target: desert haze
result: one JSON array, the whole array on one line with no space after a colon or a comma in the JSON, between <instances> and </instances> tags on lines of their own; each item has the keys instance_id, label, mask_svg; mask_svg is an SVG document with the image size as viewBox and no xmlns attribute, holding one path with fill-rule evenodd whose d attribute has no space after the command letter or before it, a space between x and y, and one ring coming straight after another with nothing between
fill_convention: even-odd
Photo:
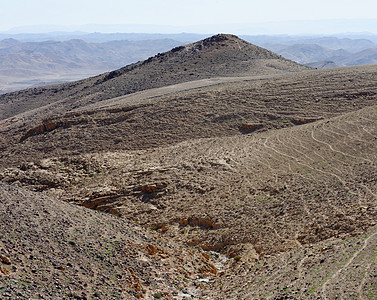
<instances>
[{"instance_id":1,"label":"desert haze","mask_svg":"<svg viewBox=\"0 0 377 300\"><path fill-rule=\"evenodd\" d=\"M221 34L182 46L173 46L171 50L103 74L73 82L23 90L0 95L0 298L5 299L278 299L375 299L377 295L377 89L377 65L339 67L332 69L312 69L232 35Z\"/></svg>"}]
</instances>

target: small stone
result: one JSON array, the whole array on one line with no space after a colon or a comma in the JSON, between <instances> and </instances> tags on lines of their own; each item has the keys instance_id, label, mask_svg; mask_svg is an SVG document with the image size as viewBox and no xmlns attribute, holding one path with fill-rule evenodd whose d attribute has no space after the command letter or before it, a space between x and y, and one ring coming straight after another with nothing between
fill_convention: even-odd
<instances>
[{"instance_id":1,"label":"small stone","mask_svg":"<svg viewBox=\"0 0 377 300\"><path fill-rule=\"evenodd\" d=\"M4 263L5 264L6 264L10 265L11 263L10 259L7 257L1 254L0 255L0 261Z\"/></svg>"},{"instance_id":2,"label":"small stone","mask_svg":"<svg viewBox=\"0 0 377 300\"><path fill-rule=\"evenodd\" d=\"M168 227L165 225L163 225L161 229L161 232L164 233L167 231L168 231Z\"/></svg>"}]
</instances>

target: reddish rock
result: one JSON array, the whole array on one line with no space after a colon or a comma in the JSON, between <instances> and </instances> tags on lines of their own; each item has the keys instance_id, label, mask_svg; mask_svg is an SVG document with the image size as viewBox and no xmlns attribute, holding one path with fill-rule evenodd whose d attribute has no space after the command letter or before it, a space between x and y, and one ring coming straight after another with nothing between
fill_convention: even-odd
<instances>
[{"instance_id":1,"label":"reddish rock","mask_svg":"<svg viewBox=\"0 0 377 300\"><path fill-rule=\"evenodd\" d=\"M51 131L57 128L59 126L56 123L49 121L43 124L45 128L45 131Z\"/></svg>"},{"instance_id":2,"label":"reddish rock","mask_svg":"<svg viewBox=\"0 0 377 300\"><path fill-rule=\"evenodd\" d=\"M9 271L4 267L0 266L0 273L5 274L3 275L8 275L9 273Z\"/></svg>"},{"instance_id":3,"label":"reddish rock","mask_svg":"<svg viewBox=\"0 0 377 300\"><path fill-rule=\"evenodd\" d=\"M321 118L317 119L313 118L308 118L306 119L291 119L291 122L296 125L301 125L311 123L316 121L321 120Z\"/></svg>"},{"instance_id":4,"label":"reddish rock","mask_svg":"<svg viewBox=\"0 0 377 300\"><path fill-rule=\"evenodd\" d=\"M143 185L145 186L141 186L141 189L142 191L150 194L156 192L157 188L157 186L155 185Z\"/></svg>"}]
</instances>

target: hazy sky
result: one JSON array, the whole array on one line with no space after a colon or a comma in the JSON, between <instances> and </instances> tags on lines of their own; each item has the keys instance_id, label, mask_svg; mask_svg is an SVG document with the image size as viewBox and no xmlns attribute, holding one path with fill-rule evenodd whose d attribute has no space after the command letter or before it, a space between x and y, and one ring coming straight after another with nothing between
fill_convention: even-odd
<instances>
[{"instance_id":1,"label":"hazy sky","mask_svg":"<svg viewBox=\"0 0 377 300\"><path fill-rule=\"evenodd\" d=\"M353 19L376 19L377 5L377 0L257 0L162 0L27 0L0 0L0 31L4 31L15 27L45 24L66 25L99 24L152 24L178 26L205 24L228 24L270 22L289 20Z\"/></svg>"}]
</instances>

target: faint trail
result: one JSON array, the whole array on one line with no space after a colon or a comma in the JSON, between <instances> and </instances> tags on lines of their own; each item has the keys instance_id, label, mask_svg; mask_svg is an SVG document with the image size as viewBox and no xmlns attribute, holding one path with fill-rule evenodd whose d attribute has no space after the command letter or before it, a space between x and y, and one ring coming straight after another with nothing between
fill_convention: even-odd
<instances>
[{"instance_id":1,"label":"faint trail","mask_svg":"<svg viewBox=\"0 0 377 300\"><path fill-rule=\"evenodd\" d=\"M353 254L353 255L344 266L337 270L323 285L320 293L324 296L324 299L329 299L326 297L326 293L327 285L341 274L344 269L345 271L348 267L361 252L367 247L369 240L373 237L377 235L377 232L376 232L372 234L368 237L368 238L364 240L364 243L362 247L357 251Z\"/></svg>"},{"instance_id":2,"label":"faint trail","mask_svg":"<svg viewBox=\"0 0 377 300\"><path fill-rule=\"evenodd\" d=\"M362 292L364 284L365 285L367 277L367 274L373 264L373 262L369 263L371 264L368 264L367 268L365 269L364 276L357 290L358 295L361 297L362 297Z\"/></svg>"},{"instance_id":3,"label":"faint trail","mask_svg":"<svg viewBox=\"0 0 377 300\"><path fill-rule=\"evenodd\" d=\"M294 140L295 140L299 143L302 148L308 151L309 151L309 149L303 146L301 141L297 138L292 135L292 131L290 131L290 137ZM305 154L305 153L300 151L296 149L294 150L297 152L308 159L309 160L313 162L314 162L314 159L313 159Z\"/></svg>"},{"instance_id":4,"label":"faint trail","mask_svg":"<svg viewBox=\"0 0 377 300\"><path fill-rule=\"evenodd\" d=\"M335 122L329 125L337 129L338 131L343 132L345 137L350 136L349 133L341 126L345 126L346 128L346 129L350 126L355 126L360 130L359 128L362 127L361 120L351 121L347 119L344 119L343 122L338 122L336 125ZM361 135L357 134L352 138L356 139ZM365 140L361 140L359 141L363 141Z\"/></svg>"},{"instance_id":5,"label":"faint trail","mask_svg":"<svg viewBox=\"0 0 377 300\"><path fill-rule=\"evenodd\" d=\"M354 158L363 160L368 162L372 164L374 163L370 160L362 157L359 157L347 154L341 151L340 151L333 149L332 145L326 142L319 140L318 139L314 137L314 130L312 130L311 133L312 139L319 143L326 145L330 148L330 150L336 153L339 153L345 156Z\"/></svg>"},{"instance_id":6,"label":"faint trail","mask_svg":"<svg viewBox=\"0 0 377 300\"><path fill-rule=\"evenodd\" d=\"M360 118L369 122L375 122L375 120L369 119L365 117L359 115Z\"/></svg>"},{"instance_id":7,"label":"faint trail","mask_svg":"<svg viewBox=\"0 0 377 300\"><path fill-rule=\"evenodd\" d=\"M282 156L284 156L288 157L293 160L294 160L299 164L304 166L314 171L315 171L332 176L336 177L342 184L346 186L346 184L343 180L342 178L341 178L337 175L333 173L323 171L312 167L306 164L300 162L294 157L281 152L267 145L267 140L268 142L269 137L265 139L264 145L265 147L272 150L273 151Z\"/></svg>"},{"instance_id":8,"label":"faint trail","mask_svg":"<svg viewBox=\"0 0 377 300\"><path fill-rule=\"evenodd\" d=\"M306 167L316 172L318 172L332 176L336 178L347 188L348 192L354 195L358 195L355 192L351 191L348 187L348 182L344 181L340 176L336 174L331 172L327 172L310 166L310 165L300 162L297 158L284 153L279 151L274 148L267 145L268 140L271 136L269 138L268 136L264 142L264 146L269 149L270 149L276 153L283 156L288 157L293 160L297 162L296 163ZM370 189L365 186L361 184L358 184L368 190L371 194L375 196L375 195ZM341 174L345 173L343 171L342 173L339 169L335 169ZM324 161L326 159L325 158L318 154L317 155L321 157ZM302 177L306 178L303 176L302 176Z\"/></svg>"},{"instance_id":9,"label":"faint trail","mask_svg":"<svg viewBox=\"0 0 377 300\"><path fill-rule=\"evenodd\" d=\"M351 124L351 125L360 127L362 131L372 137L376 137L364 128L366 127L361 124L355 123L356 122L346 120L345 123ZM372 143L373 145L373 142L364 140L359 140L363 142Z\"/></svg>"},{"instance_id":10,"label":"faint trail","mask_svg":"<svg viewBox=\"0 0 377 300\"><path fill-rule=\"evenodd\" d=\"M363 187L373 196L377 198L377 194L374 193L369 189L370 188L365 185L360 183L359 185Z\"/></svg>"},{"instance_id":11,"label":"faint trail","mask_svg":"<svg viewBox=\"0 0 377 300\"><path fill-rule=\"evenodd\" d=\"M305 261L308 257L307 253L300 261L298 265L297 266L298 275L296 280L294 281L297 281L301 279L302 277L303 279L303 265Z\"/></svg>"},{"instance_id":12,"label":"faint trail","mask_svg":"<svg viewBox=\"0 0 377 300\"><path fill-rule=\"evenodd\" d=\"M351 140L356 140L349 135L350 134L346 135L341 134L329 129L327 129L323 127L324 128L322 128L324 132L325 132L329 135L333 134L331 135L335 136L333 135L337 135L344 138L341 141L341 143L352 149L354 152L358 152L352 147L350 147L350 144L348 140L346 141L345 142L344 137L348 137Z\"/></svg>"},{"instance_id":13,"label":"faint trail","mask_svg":"<svg viewBox=\"0 0 377 300\"><path fill-rule=\"evenodd\" d=\"M285 170L284 173L282 172L282 174L288 175L292 175L293 174L300 177L304 178L306 180L313 180L314 178L314 176L310 174L310 176L306 176L302 174L297 172L295 173L293 173L292 169L289 163L284 163L275 157L271 154L267 152L260 149L256 150L262 153L262 154L267 155L272 159L270 160L276 161L279 166L279 169L283 172L282 167L283 165L287 165L288 169L289 170ZM271 171L271 174L275 174L276 172L276 166L275 168L268 162L269 165L268 166ZM277 177L275 177L276 182L278 182L279 181ZM261 145L261 146L265 147L262 145Z\"/></svg>"}]
</instances>

